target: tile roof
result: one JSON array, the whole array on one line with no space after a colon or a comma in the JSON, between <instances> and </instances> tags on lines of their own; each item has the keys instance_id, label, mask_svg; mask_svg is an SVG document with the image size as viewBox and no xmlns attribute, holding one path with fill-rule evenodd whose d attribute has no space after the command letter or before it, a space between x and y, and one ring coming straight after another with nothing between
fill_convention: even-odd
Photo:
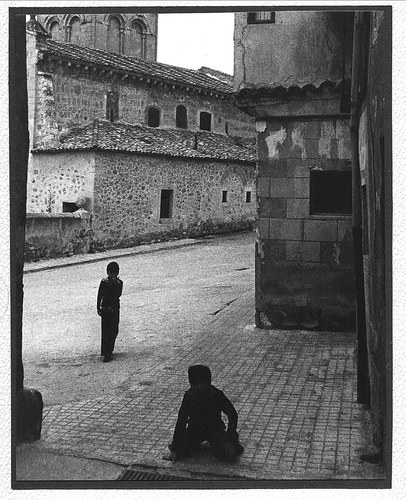
<instances>
[{"instance_id":1,"label":"tile roof","mask_svg":"<svg viewBox=\"0 0 406 500\"><path fill-rule=\"evenodd\" d=\"M189 130L160 128L154 128L139 124L134 125L118 122L111 122L103 120L97 120L85 126L73 128L60 136L60 145L49 147L45 146L33 149L34 153L90 150L123 152L145 154L202 159L256 163L256 146L255 139L229 136L205 131L194 132Z\"/></svg>"},{"instance_id":2,"label":"tile roof","mask_svg":"<svg viewBox=\"0 0 406 500\"><path fill-rule=\"evenodd\" d=\"M46 38L39 44L38 48L41 53L49 57L101 67L138 77L144 77L179 85L202 89L211 92L222 94L232 94L233 90L232 84L227 82L225 78L220 78L213 69L211 77L207 72L188 69L156 62L149 61L116 53L111 53L94 48L81 46Z\"/></svg>"}]
</instances>

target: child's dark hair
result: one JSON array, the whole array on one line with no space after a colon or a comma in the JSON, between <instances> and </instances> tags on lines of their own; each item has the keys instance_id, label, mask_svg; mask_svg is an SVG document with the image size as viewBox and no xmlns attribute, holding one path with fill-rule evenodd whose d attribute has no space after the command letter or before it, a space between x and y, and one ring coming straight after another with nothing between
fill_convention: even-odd
<instances>
[{"instance_id":1,"label":"child's dark hair","mask_svg":"<svg viewBox=\"0 0 406 500\"><path fill-rule=\"evenodd\" d=\"M193 365L188 368L188 376L190 385L196 386L199 385L211 385L211 371L207 366L203 365Z\"/></svg>"},{"instance_id":2,"label":"child's dark hair","mask_svg":"<svg viewBox=\"0 0 406 500\"><path fill-rule=\"evenodd\" d=\"M107 273L116 273L118 276L119 270L119 266L117 262L110 262L107 266Z\"/></svg>"}]
</instances>

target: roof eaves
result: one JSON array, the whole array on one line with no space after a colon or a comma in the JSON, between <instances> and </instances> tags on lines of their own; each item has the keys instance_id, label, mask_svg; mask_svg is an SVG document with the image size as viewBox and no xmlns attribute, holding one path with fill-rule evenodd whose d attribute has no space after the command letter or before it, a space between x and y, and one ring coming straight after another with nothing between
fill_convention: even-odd
<instances>
[{"instance_id":1,"label":"roof eaves","mask_svg":"<svg viewBox=\"0 0 406 500\"><path fill-rule=\"evenodd\" d=\"M47 43L43 43L38 46L40 52L45 55L51 60L62 62L63 61L70 65L73 63L79 67L85 65L85 68L91 67L102 72L109 71L110 75L114 73L127 77L130 75L134 78L141 80L160 82L179 88L194 89L207 95L229 96L233 93L233 89L221 89L209 85L216 82L203 82L199 83L183 82L175 76L169 77L151 75L147 72L140 69L136 70L129 68L124 69L116 67L108 62L98 61L99 62L92 61L91 55L79 54L80 55L59 52L55 53L53 49L48 47ZM196 77L202 76L198 72L193 72ZM183 70L188 70L185 68L179 68ZM171 65L162 65L169 67Z\"/></svg>"}]
</instances>

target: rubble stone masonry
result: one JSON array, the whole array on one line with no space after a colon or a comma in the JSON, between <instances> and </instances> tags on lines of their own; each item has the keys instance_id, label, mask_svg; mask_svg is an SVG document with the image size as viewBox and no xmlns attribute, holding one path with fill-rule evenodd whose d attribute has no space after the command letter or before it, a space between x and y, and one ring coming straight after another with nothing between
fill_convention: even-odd
<instances>
[{"instance_id":1,"label":"rubble stone masonry","mask_svg":"<svg viewBox=\"0 0 406 500\"><path fill-rule=\"evenodd\" d=\"M183 158L157 157L112 153L98 153L95 162L95 175L93 221L93 228L98 239L105 241L107 246L114 244L122 246L134 244L141 236L151 234L158 238L170 235L177 236L211 234L220 231L250 229L254 222L256 214L255 179L255 165L196 160ZM173 190L172 217L160 219L161 190ZM222 201L223 191L227 191L227 202ZM246 192L251 192L251 201L247 203Z\"/></svg>"}]
</instances>

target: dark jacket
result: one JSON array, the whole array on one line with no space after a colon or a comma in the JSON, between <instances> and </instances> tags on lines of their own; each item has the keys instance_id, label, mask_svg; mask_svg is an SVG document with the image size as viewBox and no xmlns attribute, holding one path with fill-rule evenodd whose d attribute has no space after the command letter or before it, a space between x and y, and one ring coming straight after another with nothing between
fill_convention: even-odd
<instances>
[{"instance_id":1,"label":"dark jacket","mask_svg":"<svg viewBox=\"0 0 406 500\"><path fill-rule=\"evenodd\" d=\"M101 310L103 312L118 310L120 306L120 302L119 299L122 293L123 283L119 278L116 282L111 281L108 277L101 280L98 292L97 301L97 311Z\"/></svg>"},{"instance_id":2,"label":"dark jacket","mask_svg":"<svg viewBox=\"0 0 406 500\"><path fill-rule=\"evenodd\" d=\"M237 425L238 417L237 413L233 405L223 392L212 385L203 387L192 387L185 392L178 414L178 419L175 427L173 443L176 447L177 442L181 441L186 428L191 432L211 436L225 431L225 425L221 417L221 412L225 413L228 418L228 423L227 432L231 434L235 434Z\"/></svg>"}]
</instances>

